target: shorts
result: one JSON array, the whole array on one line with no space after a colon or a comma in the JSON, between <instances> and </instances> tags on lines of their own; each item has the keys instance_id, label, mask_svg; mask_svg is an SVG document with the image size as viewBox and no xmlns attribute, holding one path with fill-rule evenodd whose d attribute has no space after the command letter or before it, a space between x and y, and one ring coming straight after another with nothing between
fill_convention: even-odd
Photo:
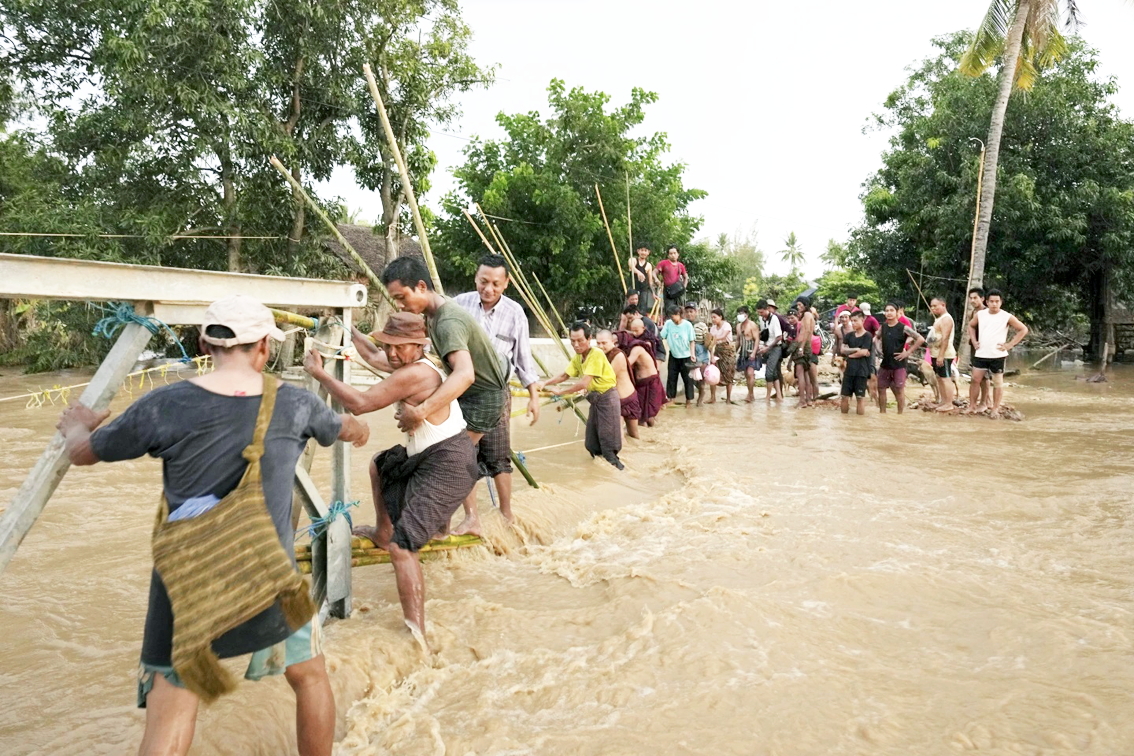
<instances>
[{"instance_id":1,"label":"shorts","mask_svg":"<svg viewBox=\"0 0 1134 756\"><path fill-rule=\"evenodd\" d=\"M322 654L322 634L319 618L317 613L311 620L283 641L255 652L251 656L245 675L245 679L257 681L267 676L283 674L286 668L315 658ZM186 687L172 666L151 665L143 662L139 668L137 688L137 708L146 708L146 700L153 687L156 676L160 674L171 684L182 689Z\"/></svg>"},{"instance_id":2,"label":"shorts","mask_svg":"<svg viewBox=\"0 0 1134 756\"><path fill-rule=\"evenodd\" d=\"M697 364L703 366L709 364L709 356L707 348L702 343L697 343L695 346L695 356Z\"/></svg>"},{"instance_id":3,"label":"shorts","mask_svg":"<svg viewBox=\"0 0 1134 756\"><path fill-rule=\"evenodd\" d=\"M935 361L931 364L935 375L941 378L951 378L952 374L951 370L952 366L952 358L947 358L943 360L943 365L938 366Z\"/></svg>"},{"instance_id":4,"label":"shorts","mask_svg":"<svg viewBox=\"0 0 1134 756\"><path fill-rule=\"evenodd\" d=\"M899 389L903 389L906 382L907 372L906 368L891 368L879 367L877 374L877 384L879 389L884 391L889 388Z\"/></svg>"},{"instance_id":5,"label":"shorts","mask_svg":"<svg viewBox=\"0 0 1134 756\"><path fill-rule=\"evenodd\" d=\"M850 397L852 394L859 398L864 398L867 390L868 376L858 376L844 375L842 382L840 395L844 397Z\"/></svg>"},{"instance_id":6,"label":"shorts","mask_svg":"<svg viewBox=\"0 0 1134 756\"><path fill-rule=\"evenodd\" d=\"M511 393L507 387L501 391L466 391L458 400L468 430L478 433L487 434L497 427L502 414L510 405Z\"/></svg>"},{"instance_id":7,"label":"shorts","mask_svg":"<svg viewBox=\"0 0 1134 756\"><path fill-rule=\"evenodd\" d=\"M765 374L765 381L772 382L782 380L780 369L782 354L782 347L778 344L769 349L765 356L766 363Z\"/></svg>"},{"instance_id":8,"label":"shorts","mask_svg":"<svg viewBox=\"0 0 1134 756\"><path fill-rule=\"evenodd\" d=\"M820 361L818 353L817 355L813 353L810 358L810 362L814 365L818 365Z\"/></svg>"},{"instance_id":9,"label":"shorts","mask_svg":"<svg viewBox=\"0 0 1134 756\"><path fill-rule=\"evenodd\" d=\"M985 358L972 356L971 367L974 369L984 370L992 374L1003 374L1005 363L1006 358L1002 357L998 358Z\"/></svg>"}]
</instances>

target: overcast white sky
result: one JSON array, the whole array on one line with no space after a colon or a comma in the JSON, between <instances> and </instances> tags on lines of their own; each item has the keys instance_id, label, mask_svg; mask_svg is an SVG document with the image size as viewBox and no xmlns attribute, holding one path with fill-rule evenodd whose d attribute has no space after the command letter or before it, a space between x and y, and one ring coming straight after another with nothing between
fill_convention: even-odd
<instances>
[{"instance_id":1,"label":"overcast white sky","mask_svg":"<svg viewBox=\"0 0 1134 756\"><path fill-rule=\"evenodd\" d=\"M804 271L813 277L823 270L818 258L830 237L842 241L861 216L860 185L877 167L888 136L862 130L889 92L905 79L904 67L931 54L931 37L978 25L987 7L987 0L954 0L944 3L910 0L771 2L583 0L462 0L464 15L475 34L472 52L481 63L500 65L494 86L462 97L463 118L430 140L440 160L426 204L433 206L453 187L450 170L461 162L466 136L500 137L494 118L498 112L546 111L546 88L551 78L611 95L613 104L623 103L635 86L659 93L659 102L648 108L644 129L668 133L672 160L686 163L685 186L705 189L710 196L691 207L705 219L700 237L757 229L759 245L768 255L770 273L787 271L776 254L790 230L796 232L809 259ZM1125 86L1116 99L1126 116L1134 115L1134 4L1125 0L1092 0L1081 4L1086 22L1079 32L1099 51L1103 70ZM377 217L378 198L356 187L349 169L336 175L327 188L369 218Z\"/></svg>"}]
</instances>

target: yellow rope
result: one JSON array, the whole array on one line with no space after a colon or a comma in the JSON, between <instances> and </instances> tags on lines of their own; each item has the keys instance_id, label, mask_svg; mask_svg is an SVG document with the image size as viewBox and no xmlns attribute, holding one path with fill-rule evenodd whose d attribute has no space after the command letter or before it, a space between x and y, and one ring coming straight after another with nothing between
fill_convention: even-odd
<instances>
[{"instance_id":1,"label":"yellow rope","mask_svg":"<svg viewBox=\"0 0 1134 756\"><path fill-rule=\"evenodd\" d=\"M26 399L26 408L38 408L49 404L53 406L58 402L67 405L73 390L87 386L91 383L85 382L66 386L55 385L50 388L8 397L0 398L0 402L22 399ZM128 374L123 386L131 398L135 389L140 390L145 389L147 380L151 389L155 387L153 376L154 372L168 385L168 375L173 363L168 363L152 368L148 368ZM193 359L197 375L202 375L211 368L209 355L203 355ZM134 385L133 378L137 378L137 386Z\"/></svg>"}]
</instances>

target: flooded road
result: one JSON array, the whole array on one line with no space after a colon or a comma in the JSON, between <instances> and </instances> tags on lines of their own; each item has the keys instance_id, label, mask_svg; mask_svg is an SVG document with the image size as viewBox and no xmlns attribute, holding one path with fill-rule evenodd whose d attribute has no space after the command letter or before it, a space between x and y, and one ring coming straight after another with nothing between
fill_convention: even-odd
<instances>
[{"instance_id":1,"label":"flooded road","mask_svg":"<svg viewBox=\"0 0 1134 756\"><path fill-rule=\"evenodd\" d=\"M423 658L404 628L389 565L355 569L355 616L326 628L326 650L339 710L337 754L950 754L1134 754L1134 526L1130 516L1134 471L1134 370L1119 366L1105 385L1085 384L1068 371L1028 375L1005 398L1026 414L1023 424L921 413L848 416L826 409L722 405L668 410L641 442L626 441L626 473L589 460L580 443L528 454L529 466L544 488L515 487L519 533L504 532L481 484L481 504L495 551L473 548L425 565L431 656ZM149 574L149 535L160 490L160 466L149 459L71 471L2 578L0 609L0 754L121 754L137 748L144 717L134 706L134 685ZM293 697L282 679L250 684L201 713L193 754L280 754L294 752ZM0 402L0 507L9 501L49 437L58 411ZM574 417L548 412L535 428L514 424L514 446L526 451L583 437ZM378 413L366 453L354 454L355 494L367 523L374 517L364 487L366 458L397 439L389 413ZM20 376L0 376L0 397L84 379L74 375ZM316 480L327 490L329 453L316 459Z\"/></svg>"}]
</instances>

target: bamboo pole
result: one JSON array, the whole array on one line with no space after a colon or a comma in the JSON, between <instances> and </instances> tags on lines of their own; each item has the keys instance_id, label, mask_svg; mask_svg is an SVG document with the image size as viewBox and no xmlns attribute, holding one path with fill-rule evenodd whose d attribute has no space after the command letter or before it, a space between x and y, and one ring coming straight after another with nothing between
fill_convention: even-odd
<instances>
[{"instance_id":1,"label":"bamboo pole","mask_svg":"<svg viewBox=\"0 0 1134 756\"><path fill-rule=\"evenodd\" d=\"M630 184L628 171L624 172L626 187L626 204L627 212L628 234L628 239L629 255L633 255L635 251L633 241L630 202Z\"/></svg>"},{"instance_id":2,"label":"bamboo pole","mask_svg":"<svg viewBox=\"0 0 1134 756\"><path fill-rule=\"evenodd\" d=\"M595 189L597 198L609 241L615 258L619 276L619 280L625 295L628 291L622 269L621 261L614 242L610 226L606 215L599 186L596 182Z\"/></svg>"},{"instance_id":3,"label":"bamboo pole","mask_svg":"<svg viewBox=\"0 0 1134 756\"><path fill-rule=\"evenodd\" d=\"M437 291L443 294L443 288L430 247L422 218L413 189L409 173L387 114L371 68L368 63L363 65L363 69L389 143L390 149L398 168L408 204L409 204L425 260Z\"/></svg>"},{"instance_id":4,"label":"bamboo pole","mask_svg":"<svg viewBox=\"0 0 1134 756\"><path fill-rule=\"evenodd\" d=\"M926 303L927 309L930 309L929 304L924 295L920 286L916 280L912 275L912 273L907 267L906 271L918 292L922 302Z\"/></svg>"},{"instance_id":5,"label":"bamboo pole","mask_svg":"<svg viewBox=\"0 0 1134 756\"><path fill-rule=\"evenodd\" d=\"M569 335L569 330L549 295L538 276L532 273L532 277L536 282L548 305L548 308L554 315L562 330L561 338ZM501 231L497 230L503 248L513 262L513 267L526 279L526 274L521 267L518 259L511 250L510 246L504 238Z\"/></svg>"},{"instance_id":6,"label":"bamboo pole","mask_svg":"<svg viewBox=\"0 0 1134 756\"><path fill-rule=\"evenodd\" d=\"M311 330L317 327L318 321L313 318L273 308L269 308L277 322L281 322L299 326L308 330Z\"/></svg>"},{"instance_id":7,"label":"bamboo pole","mask_svg":"<svg viewBox=\"0 0 1134 756\"><path fill-rule=\"evenodd\" d=\"M308 205L324 223L339 243L344 248L366 276L392 306L395 304L378 276L365 261L341 234L334 223L326 213L310 196L302 186L283 165L276 156L271 156L270 163L287 180Z\"/></svg>"}]
</instances>

